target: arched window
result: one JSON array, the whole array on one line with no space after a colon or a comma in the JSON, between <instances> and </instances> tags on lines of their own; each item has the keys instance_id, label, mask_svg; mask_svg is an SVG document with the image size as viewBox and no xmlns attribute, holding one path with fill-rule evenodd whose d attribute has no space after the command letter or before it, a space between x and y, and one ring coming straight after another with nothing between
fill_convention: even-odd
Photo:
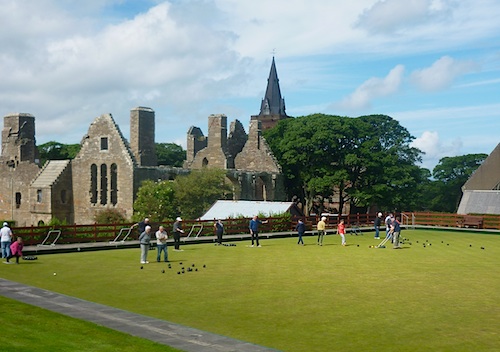
<instances>
[{"instance_id":1,"label":"arched window","mask_svg":"<svg viewBox=\"0 0 500 352\"><path fill-rule=\"evenodd\" d=\"M98 197L97 182L97 165L93 164L92 163L90 170L90 179L91 177L90 184L90 188L91 204L96 204L97 202Z\"/></svg>"},{"instance_id":2,"label":"arched window","mask_svg":"<svg viewBox=\"0 0 500 352\"><path fill-rule=\"evenodd\" d=\"M102 205L106 205L108 200L107 196L108 188L107 165L105 164L101 164L100 191L100 204Z\"/></svg>"},{"instance_id":3,"label":"arched window","mask_svg":"<svg viewBox=\"0 0 500 352\"><path fill-rule=\"evenodd\" d=\"M114 162L111 166L110 170L111 182L110 186L111 190L111 203L114 205L118 204L117 203L117 191L118 193L117 184L117 166Z\"/></svg>"},{"instance_id":4,"label":"arched window","mask_svg":"<svg viewBox=\"0 0 500 352\"><path fill-rule=\"evenodd\" d=\"M202 167L204 167L204 168L208 166L208 159L206 158L205 157L202 161Z\"/></svg>"},{"instance_id":5,"label":"arched window","mask_svg":"<svg viewBox=\"0 0 500 352\"><path fill-rule=\"evenodd\" d=\"M255 181L255 200L262 201L267 201L267 194L266 185L264 179L261 177L257 177Z\"/></svg>"}]
</instances>

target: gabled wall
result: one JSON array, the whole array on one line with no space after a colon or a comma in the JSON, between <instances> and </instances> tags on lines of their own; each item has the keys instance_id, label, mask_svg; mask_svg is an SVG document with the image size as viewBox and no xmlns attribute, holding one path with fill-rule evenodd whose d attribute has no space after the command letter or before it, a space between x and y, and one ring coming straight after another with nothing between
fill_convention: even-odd
<instances>
[{"instance_id":1,"label":"gabled wall","mask_svg":"<svg viewBox=\"0 0 500 352\"><path fill-rule=\"evenodd\" d=\"M134 184L134 173L135 161L125 140L110 114L105 114L96 118L90 126L87 134L82 141L80 151L72 163L73 192L75 219L75 223L92 223L97 212L107 209L115 209L121 212L125 218L131 218L133 210Z\"/></svg>"},{"instance_id":2,"label":"gabled wall","mask_svg":"<svg viewBox=\"0 0 500 352\"><path fill-rule=\"evenodd\" d=\"M280 167L273 155L266 141L261 133L261 122L255 119L250 121L248 139L240 153L235 157L235 168L239 170L262 172L277 173L281 172Z\"/></svg>"}]
</instances>

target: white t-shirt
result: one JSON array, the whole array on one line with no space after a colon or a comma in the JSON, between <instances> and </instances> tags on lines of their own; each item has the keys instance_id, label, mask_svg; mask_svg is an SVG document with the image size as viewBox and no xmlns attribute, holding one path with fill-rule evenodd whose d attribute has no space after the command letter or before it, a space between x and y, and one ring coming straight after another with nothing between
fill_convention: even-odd
<instances>
[{"instance_id":1,"label":"white t-shirt","mask_svg":"<svg viewBox=\"0 0 500 352\"><path fill-rule=\"evenodd\" d=\"M12 239L12 232L10 228L6 226L5 226L0 229L1 241L2 242L10 242Z\"/></svg>"},{"instance_id":2,"label":"white t-shirt","mask_svg":"<svg viewBox=\"0 0 500 352\"><path fill-rule=\"evenodd\" d=\"M166 244L168 237L168 235L166 231L160 231L158 230L155 235L156 235L157 241L157 245L159 245Z\"/></svg>"}]
</instances>

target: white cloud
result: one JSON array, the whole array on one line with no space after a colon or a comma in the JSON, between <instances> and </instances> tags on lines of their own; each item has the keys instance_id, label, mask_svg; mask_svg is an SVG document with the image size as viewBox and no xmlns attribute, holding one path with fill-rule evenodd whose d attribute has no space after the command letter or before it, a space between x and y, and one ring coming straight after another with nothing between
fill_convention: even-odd
<instances>
[{"instance_id":1,"label":"white cloud","mask_svg":"<svg viewBox=\"0 0 500 352\"><path fill-rule=\"evenodd\" d=\"M373 99L390 95L396 93L400 87L402 82L404 71L404 65L398 65L389 72L387 76L383 78L373 77L363 83L350 95L341 101L339 105L340 107L348 109L360 109L368 107Z\"/></svg>"},{"instance_id":2,"label":"white cloud","mask_svg":"<svg viewBox=\"0 0 500 352\"><path fill-rule=\"evenodd\" d=\"M412 72L411 77L412 82L423 91L437 91L449 87L457 77L470 73L477 69L477 64L471 61L467 61L455 60L448 56L443 56L432 64L430 67Z\"/></svg>"},{"instance_id":3,"label":"white cloud","mask_svg":"<svg viewBox=\"0 0 500 352\"><path fill-rule=\"evenodd\" d=\"M268 73L272 51L275 47L280 80L288 111L306 114L324 110L330 98L347 96L343 104L352 109L374 106L379 114L392 110L414 111L437 105L452 109L457 105L433 101L430 93L424 100L419 95L403 104L396 99L403 80L404 67L414 67L411 61L428 55L453 56L460 62L460 54L465 53L482 63L480 50L497 50L497 37L500 32L500 7L497 0L436 0L404 1L408 8L400 8L402 1L280 0L209 0L178 1L174 0L91 0L80 2L49 0L3 0L0 18L4 31L0 31L0 114L15 112L31 113L36 117L37 139L42 143L52 139L70 143L80 140L92 119L103 113L112 113L126 137L130 109L139 105L152 107L157 112L158 140L182 139L190 125L206 127L206 117L212 113L227 113L229 118L238 118L244 123L249 116L258 112ZM495 73L472 78L477 82L486 79L496 82ZM489 104L482 95L481 101L463 103L471 105ZM464 72L455 67L449 71L457 77ZM447 119L453 111L444 111L438 119ZM352 82L364 82L355 90ZM418 123L419 132L428 127ZM465 85L461 93L469 91Z\"/></svg>"},{"instance_id":4,"label":"white cloud","mask_svg":"<svg viewBox=\"0 0 500 352\"><path fill-rule=\"evenodd\" d=\"M406 1L394 0L377 1L373 6L365 10L360 16L356 26L365 28L371 32L390 32L401 27L407 27L422 22L429 21L429 16L431 12L432 0L408 0Z\"/></svg>"},{"instance_id":5,"label":"white cloud","mask_svg":"<svg viewBox=\"0 0 500 352\"><path fill-rule=\"evenodd\" d=\"M51 134L51 139L61 135L68 138L68 128L81 136L91 120L102 113L111 112L120 125L127 127L129 110L135 106L148 104L156 110L167 109L174 116L173 121L188 117L194 119L201 111L204 119L208 116L204 106L208 102L222 97L237 96L239 87L244 85L253 64L248 58L243 58L231 48L234 43L234 36L203 21L187 20L185 16L191 16L181 4L162 3L129 19L114 23L97 26L91 21L76 17L78 13L68 13L53 6L31 8L31 2L9 2L12 13L12 19L3 16L5 28L14 25L10 37L0 35L0 44L4 49L0 59L0 76L2 80L0 87L0 105L3 111L14 112L27 112L35 114L38 134L42 135ZM41 20L26 19L18 23L30 22L30 26L21 27L15 24L24 14L29 14ZM59 119L68 123L58 123Z\"/></svg>"},{"instance_id":6,"label":"white cloud","mask_svg":"<svg viewBox=\"0 0 500 352\"><path fill-rule=\"evenodd\" d=\"M422 135L414 140L410 145L419 149L425 153L422 158L422 166L432 171L433 169L438 163L440 159L446 156L455 156L460 155L463 146L463 142L458 138L446 143L441 140L438 132L434 131L424 131Z\"/></svg>"}]
</instances>

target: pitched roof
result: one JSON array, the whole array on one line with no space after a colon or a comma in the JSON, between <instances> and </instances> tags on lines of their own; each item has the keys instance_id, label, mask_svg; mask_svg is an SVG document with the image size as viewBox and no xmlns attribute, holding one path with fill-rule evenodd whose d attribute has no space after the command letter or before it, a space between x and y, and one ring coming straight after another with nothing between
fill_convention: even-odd
<instances>
[{"instance_id":1,"label":"pitched roof","mask_svg":"<svg viewBox=\"0 0 500 352\"><path fill-rule=\"evenodd\" d=\"M276 67L274 57L273 57L265 95L262 101L261 106L260 115L281 115L286 116L284 99L282 99Z\"/></svg>"},{"instance_id":2,"label":"pitched roof","mask_svg":"<svg viewBox=\"0 0 500 352\"><path fill-rule=\"evenodd\" d=\"M70 162L70 160L50 160L43 168L33 182L32 181L31 187L41 188L48 187L52 186Z\"/></svg>"},{"instance_id":3,"label":"pitched roof","mask_svg":"<svg viewBox=\"0 0 500 352\"><path fill-rule=\"evenodd\" d=\"M456 214L500 214L500 190L465 190L462 197L459 207Z\"/></svg>"},{"instance_id":4,"label":"pitched roof","mask_svg":"<svg viewBox=\"0 0 500 352\"><path fill-rule=\"evenodd\" d=\"M227 219L228 218L244 217L249 218L259 214L263 214L270 216L287 212L295 204L292 202L280 202L258 201L249 201L217 200L212 206L199 220Z\"/></svg>"}]
</instances>

